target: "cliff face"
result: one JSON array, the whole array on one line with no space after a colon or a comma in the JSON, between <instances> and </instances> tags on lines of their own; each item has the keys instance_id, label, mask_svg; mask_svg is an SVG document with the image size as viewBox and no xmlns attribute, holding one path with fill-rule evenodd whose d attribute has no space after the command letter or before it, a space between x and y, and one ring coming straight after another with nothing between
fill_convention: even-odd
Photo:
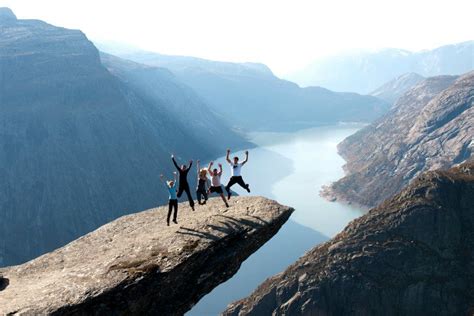
<instances>
[{"instance_id":1,"label":"cliff face","mask_svg":"<svg viewBox=\"0 0 474 316\"><path fill-rule=\"evenodd\" d=\"M351 223L332 240L313 249L282 273L267 280L250 296L229 306L223 315L463 315L472 314L474 307L474 162L472 161L448 171L431 171L420 176L400 193Z\"/></svg>"},{"instance_id":2,"label":"cliff face","mask_svg":"<svg viewBox=\"0 0 474 316\"><path fill-rule=\"evenodd\" d=\"M37 20L18 20L10 10L0 10L0 166L0 248L0 266L16 264L31 259L60 246L122 215L149 208L166 201L167 194L159 182L158 174L171 170L169 156L172 151L186 160L218 155L227 144L213 145L216 132L233 145L245 142L227 127L218 125L219 130L208 128L215 116L203 103L193 102L193 95L177 86L171 77L167 86L175 86L174 90L155 88L155 94L164 96L159 102L135 89L122 79L110 73L102 64L97 50L82 32L53 26ZM184 105L197 106L201 117L178 116L169 109ZM164 76L161 82L163 87L167 80Z\"/></svg>"},{"instance_id":3,"label":"cliff face","mask_svg":"<svg viewBox=\"0 0 474 316\"><path fill-rule=\"evenodd\" d=\"M345 166L346 176L331 185L329 189L324 190L323 194L364 205L373 206L396 193L424 170L446 169L471 157L474 146L474 71L460 77L446 76L430 78L422 82L409 91L397 101L392 110L381 119L366 127L343 141L338 147L340 153L347 162Z\"/></svg>"},{"instance_id":4,"label":"cliff face","mask_svg":"<svg viewBox=\"0 0 474 316\"><path fill-rule=\"evenodd\" d=\"M253 197L231 199L230 208L226 209L220 199L211 199L208 204L193 212L184 203L179 205L178 224L167 227L165 221L167 206L120 218L57 250L22 265L0 269L6 284L0 291L0 314L57 315L181 315L188 310L203 296L236 273L242 262L273 236L288 219L293 210L268 199Z\"/></svg>"}]
</instances>

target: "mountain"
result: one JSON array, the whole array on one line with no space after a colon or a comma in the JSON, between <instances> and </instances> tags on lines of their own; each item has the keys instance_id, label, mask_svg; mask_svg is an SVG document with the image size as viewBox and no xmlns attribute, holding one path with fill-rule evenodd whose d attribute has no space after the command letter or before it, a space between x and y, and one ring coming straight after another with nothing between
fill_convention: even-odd
<instances>
[{"instance_id":1,"label":"mountain","mask_svg":"<svg viewBox=\"0 0 474 316\"><path fill-rule=\"evenodd\" d=\"M373 52L361 52L344 54L316 59L312 64L301 70L287 76L287 78L303 86L309 86L318 85L336 91L349 91L367 94L392 79L407 73L414 72L426 77L441 75L459 75L474 69L474 41L469 41L456 44L443 46L431 50L413 52L397 49L385 49Z\"/></svg>"},{"instance_id":2,"label":"mountain","mask_svg":"<svg viewBox=\"0 0 474 316\"><path fill-rule=\"evenodd\" d=\"M302 128L317 125L348 121L369 122L379 117L388 110L389 106L386 102L371 96L363 96L353 93L337 93L318 87L300 88L294 83L277 78L266 65L251 63L240 63L220 62L182 56L170 56L144 51L131 52L126 50L122 54L120 49L111 49L111 51L123 58L143 64L167 68L182 81L203 97L206 102L228 123L239 129L250 130L270 130L277 131ZM111 46L102 46L106 49Z\"/></svg>"},{"instance_id":3,"label":"mountain","mask_svg":"<svg viewBox=\"0 0 474 316\"><path fill-rule=\"evenodd\" d=\"M211 110L187 87L178 84L176 78L166 70L146 69L161 80L153 84L154 94L150 95L137 88L135 82L121 73L113 74L101 62L98 51L82 32L53 26L38 20L18 20L10 9L2 8L0 14L0 163L0 211L0 266L20 263L56 248L122 215L163 203L168 199L166 190L159 181L159 174L166 171L169 177L172 167L169 156L172 151L183 160L194 158L209 158L222 155L226 147L247 144L242 138L221 124ZM182 115L177 115L176 110L183 111Z\"/></svg>"},{"instance_id":4,"label":"mountain","mask_svg":"<svg viewBox=\"0 0 474 316\"><path fill-rule=\"evenodd\" d=\"M236 273L242 262L275 235L290 216L294 209L260 197L237 197L230 201L230 208L225 209L220 198L212 198L207 205L194 212L184 203L179 205L179 225L166 226L165 219L168 207L162 207L123 217L105 225L59 249L19 266L0 269L0 281L3 280L4 288L0 288L0 315L182 315L188 310L204 295Z\"/></svg>"},{"instance_id":5,"label":"mountain","mask_svg":"<svg viewBox=\"0 0 474 316\"><path fill-rule=\"evenodd\" d=\"M265 281L248 297L231 304L223 314L227 316L248 315L471 315L474 307L474 202L474 162L472 161L448 171L434 171L423 174L399 194L383 203L365 215L353 221L339 234L330 241L314 248L283 272Z\"/></svg>"},{"instance_id":6,"label":"mountain","mask_svg":"<svg viewBox=\"0 0 474 316\"><path fill-rule=\"evenodd\" d=\"M396 193L418 175L426 170L447 169L470 158L474 150L474 71L460 77L452 76L439 76L426 79L410 90L397 101L392 110L379 120L351 135L338 145L339 152L347 162L345 166L346 176L332 184L323 194L335 196L344 200L364 205L373 206Z\"/></svg>"},{"instance_id":7,"label":"mountain","mask_svg":"<svg viewBox=\"0 0 474 316\"><path fill-rule=\"evenodd\" d=\"M426 78L415 73L408 73L400 76L384 84L380 87L370 93L370 95L377 97L391 104L395 103L395 101L411 88Z\"/></svg>"}]
</instances>

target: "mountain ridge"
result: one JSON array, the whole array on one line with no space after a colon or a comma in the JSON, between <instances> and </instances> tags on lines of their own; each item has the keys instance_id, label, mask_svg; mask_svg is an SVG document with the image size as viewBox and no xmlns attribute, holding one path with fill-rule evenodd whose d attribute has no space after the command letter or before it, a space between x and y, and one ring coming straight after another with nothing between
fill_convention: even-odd
<instances>
[{"instance_id":1,"label":"mountain ridge","mask_svg":"<svg viewBox=\"0 0 474 316\"><path fill-rule=\"evenodd\" d=\"M339 153L347 161L344 167L346 175L323 190L322 195L363 205L374 206L397 192L423 171L449 168L472 157L474 133L474 70L462 76L441 76L428 78L411 89L396 102L392 110L380 119L345 139L338 146Z\"/></svg>"},{"instance_id":2,"label":"mountain ridge","mask_svg":"<svg viewBox=\"0 0 474 316\"><path fill-rule=\"evenodd\" d=\"M345 229L330 241L314 248L283 272L268 279L248 297L229 305L223 314L227 316L260 315L401 315L418 315L422 314L455 315L470 314L473 308L474 250L474 203L474 160L448 170L429 171L420 176L397 195L387 200L361 217L352 221Z\"/></svg>"}]
</instances>

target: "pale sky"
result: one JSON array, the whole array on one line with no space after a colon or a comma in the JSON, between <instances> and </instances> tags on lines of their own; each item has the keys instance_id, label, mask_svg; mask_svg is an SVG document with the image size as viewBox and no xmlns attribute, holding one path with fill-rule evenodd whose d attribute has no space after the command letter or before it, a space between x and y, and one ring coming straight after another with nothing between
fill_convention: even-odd
<instances>
[{"instance_id":1,"label":"pale sky","mask_svg":"<svg viewBox=\"0 0 474 316\"><path fill-rule=\"evenodd\" d=\"M120 1L100 0L0 0L0 6L9 6L18 17L40 19L52 24L69 28L81 29L90 39L121 42L161 53L193 56L216 60L263 62L280 76L302 67L318 57L355 49L375 49L391 47L413 50L428 49L447 44L474 39L474 29L472 15L474 8L474 0L329 0L325 1L309 0L240 0L236 1L216 0L149 0Z\"/></svg>"}]
</instances>

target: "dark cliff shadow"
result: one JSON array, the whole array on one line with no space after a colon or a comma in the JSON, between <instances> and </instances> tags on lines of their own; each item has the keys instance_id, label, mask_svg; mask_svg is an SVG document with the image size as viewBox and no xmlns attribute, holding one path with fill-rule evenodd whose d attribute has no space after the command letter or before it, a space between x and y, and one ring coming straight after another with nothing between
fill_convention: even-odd
<instances>
[{"instance_id":1,"label":"dark cliff shadow","mask_svg":"<svg viewBox=\"0 0 474 316\"><path fill-rule=\"evenodd\" d=\"M180 227L180 230L177 231L178 234L193 236L210 240L215 241L219 239L219 237L207 232L204 232L189 228L184 227Z\"/></svg>"},{"instance_id":2,"label":"dark cliff shadow","mask_svg":"<svg viewBox=\"0 0 474 316\"><path fill-rule=\"evenodd\" d=\"M206 225L214 231L221 232L227 235L229 235L242 232L246 230L246 228L257 229L262 227L268 224L268 222L256 216L250 216L258 220L254 221L247 219L238 219L228 216L219 214L215 216L217 216L225 218L225 220L219 221L218 225L210 224ZM180 230L177 231L178 234L194 236L197 237L207 239L214 241L219 240L221 237L218 236L206 231L201 231L185 227L180 227Z\"/></svg>"},{"instance_id":3,"label":"dark cliff shadow","mask_svg":"<svg viewBox=\"0 0 474 316\"><path fill-rule=\"evenodd\" d=\"M9 284L9 279L5 278L0 276L0 291L4 290Z\"/></svg>"}]
</instances>

